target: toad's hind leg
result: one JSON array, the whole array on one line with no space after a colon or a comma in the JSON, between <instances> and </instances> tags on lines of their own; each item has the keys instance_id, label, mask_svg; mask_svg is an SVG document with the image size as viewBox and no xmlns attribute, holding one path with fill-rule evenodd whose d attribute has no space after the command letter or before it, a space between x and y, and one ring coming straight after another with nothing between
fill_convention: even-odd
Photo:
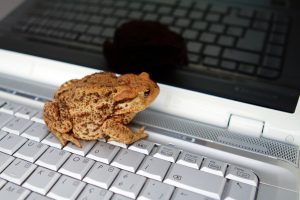
<instances>
[{"instance_id":1,"label":"toad's hind leg","mask_svg":"<svg viewBox=\"0 0 300 200\"><path fill-rule=\"evenodd\" d=\"M134 132L130 129L121 123L112 119L104 122L104 123L102 126L102 130L104 134L110 137L109 141L110 140L114 140L123 143L127 144L131 144L140 139L147 137L147 135L144 131L144 128L139 129L137 132Z\"/></svg>"}]
</instances>

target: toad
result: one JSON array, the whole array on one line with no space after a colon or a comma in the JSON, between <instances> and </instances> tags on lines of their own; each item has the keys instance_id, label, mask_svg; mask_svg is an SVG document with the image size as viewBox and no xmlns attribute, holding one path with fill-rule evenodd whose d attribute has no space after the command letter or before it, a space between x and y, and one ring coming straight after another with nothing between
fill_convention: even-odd
<instances>
[{"instance_id":1,"label":"toad","mask_svg":"<svg viewBox=\"0 0 300 200\"><path fill-rule=\"evenodd\" d=\"M136 131L132 130L126 126L135 116L139 112L148 107L159 94L159 88L157 84L151 80L148 73L144 72L138 75L132 74L127 74L119 76L110 72L99 72L85 77L81 79L71 80L65 83L55 92L53 101L45 102L43 116L45 122L48 128L59 140L63 146L69 141L81 148L80 140L95 140L101 138L105 138L127 144L130 144L138 140L147 136L143 127Z\"/></svg>"}]
</instances>

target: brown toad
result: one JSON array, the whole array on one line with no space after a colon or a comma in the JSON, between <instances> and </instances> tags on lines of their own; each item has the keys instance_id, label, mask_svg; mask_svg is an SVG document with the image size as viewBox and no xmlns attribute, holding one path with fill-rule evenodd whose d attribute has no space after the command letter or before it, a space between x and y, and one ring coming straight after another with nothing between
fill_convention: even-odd
<instances>
[{"instance_id":1,"label":"brown toad","mask_svg":"<svg viewBox=\"0 0 300 200\"><path fill-rule=\"evenodd\" d=\"M148 74L144 72L138 75L132 74L126 74L118 77L114 73L106 72L101 72L90 75L78 80L71 80L65 83L58 89L54 95L54 100L45 103L44 110L44 119L49 129L58 139L64 145L69 141L75 144L76 146L81 147L79 139L88 140L94 140L105 137L109 137L109 140L113 140L127 144L130 144L148 135L144 131L144 127L134 132L126 126L135 116L139 112L145 109L156 98L159 93L159 88L157 84L151 80Z\"/></svg>"}]
</instances>

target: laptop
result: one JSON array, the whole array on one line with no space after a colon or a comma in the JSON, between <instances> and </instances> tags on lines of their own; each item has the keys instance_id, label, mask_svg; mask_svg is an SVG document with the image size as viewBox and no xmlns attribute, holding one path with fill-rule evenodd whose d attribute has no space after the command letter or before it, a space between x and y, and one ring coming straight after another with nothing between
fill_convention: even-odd
<instances>
[{"instance_id":1,"label":"laptop","mask_svg":"<svg viewBox=\"0 0 300 200\"><path fill-rule=\"evenodd\" d=\"M223 60L224 53L227 47L222 46L222 55L215 56L204 53L206 47L219 44L219 38L212 43L202 40L204 46L200 56L188 49L190 65L179 69L174 69L175 75L171 82L160 81L161 92L150 108L138 114L132 124L132 129L145 126L148 138L128 146L116 142L98 141L84 143L81 150L70 144L62 147L55 137L46 130L42 115L43 103L51 98L58 86L68 80L81 77L102 70L109 70L100 53L96 54L77 48L74 42L67 48L57 43L50 42L40 35L38 40L30 38L37 35L15 30L14 25L21 20L18 16L27 16L26 12L34 7L36 1L11 2L5 3L7 14L1 20L0 51L0 105L1 132L0 137L0 194L8 199L131 199L284 199L299 199L300 180L299 161L299 123L300 115L299 92L299 81L296 64L298 42L293 35L297 33L297 18L292 17L298 13L286 1L266 2L206 2L208 7L197 10L205 13L210 28L214 24L210 21L220 16L224 17L233 10L234 6L255 9L250 28L242 28L245 35L263 30L264 25L254 26L258 10L272 10L271 20L270 24L288 24L288 39L293 40L280 45L269 38L263 46L264 51L271 45L282 48L285 53L281 57L270 52L263 55L280 59L280 70L275 70L279 76L265 77L257 74L263 69L272 71L272 67L263 66L264 57L260 57L261 64L253 64L255 73L245 73L239 68L247 62L227 57ZM164 7L175 7L173 1L154 1L146 1L149 6L141 5L146 10L164 3ZM237 38L233 52L258 54L256 50L239 47ZM224 61L235 63L237 71L225 69L221 72ZM185 8L191 5L196 6L197 1L185 1L180 5ZM283 35L284 25L273 33ZM280 12L281 19L275 17L274 10ZM273 28L269 27L266 34L272 35ZM226 30L230 27L227 23L224 36L230 36ZM217 60L217 70L212 62L204 62ZM194 54L199 56L196 61L192 59ZM269 19L266 14L259 18ZM290 14L287 18L281 12ZM177 15L184 13L183 8ZM130 6L138 7L139 3ZM191 38L192 31L187 34ZM198 42L193 40L192 46ZM208 69L210 73L203 73Z\"/></svg>"}]
</instances>

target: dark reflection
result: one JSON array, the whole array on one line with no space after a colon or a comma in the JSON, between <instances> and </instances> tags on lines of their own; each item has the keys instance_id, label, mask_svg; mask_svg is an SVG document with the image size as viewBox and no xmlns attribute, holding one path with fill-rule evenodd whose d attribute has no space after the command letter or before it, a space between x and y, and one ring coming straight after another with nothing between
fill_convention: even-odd
<instances>
[{"instance_id":1,"label":"dark reflection","mask_svg":"<svg viewBox=\"0 0 300 200\"><path fill-rule=\"evenodd\" d=\"M119 27L116 31L112 42L107 40L104 45L104 55L107 60L109 67L113 70L119 73L139 73L143 71L148 71L155 80L164 80L171 75L170 69L178 68L182 66L187 65L188 61L187 56L187 51L184 40L182 36L168 29L168 27L157 22L151 21L130 21Z\"/></svg>"}]
</instances>

